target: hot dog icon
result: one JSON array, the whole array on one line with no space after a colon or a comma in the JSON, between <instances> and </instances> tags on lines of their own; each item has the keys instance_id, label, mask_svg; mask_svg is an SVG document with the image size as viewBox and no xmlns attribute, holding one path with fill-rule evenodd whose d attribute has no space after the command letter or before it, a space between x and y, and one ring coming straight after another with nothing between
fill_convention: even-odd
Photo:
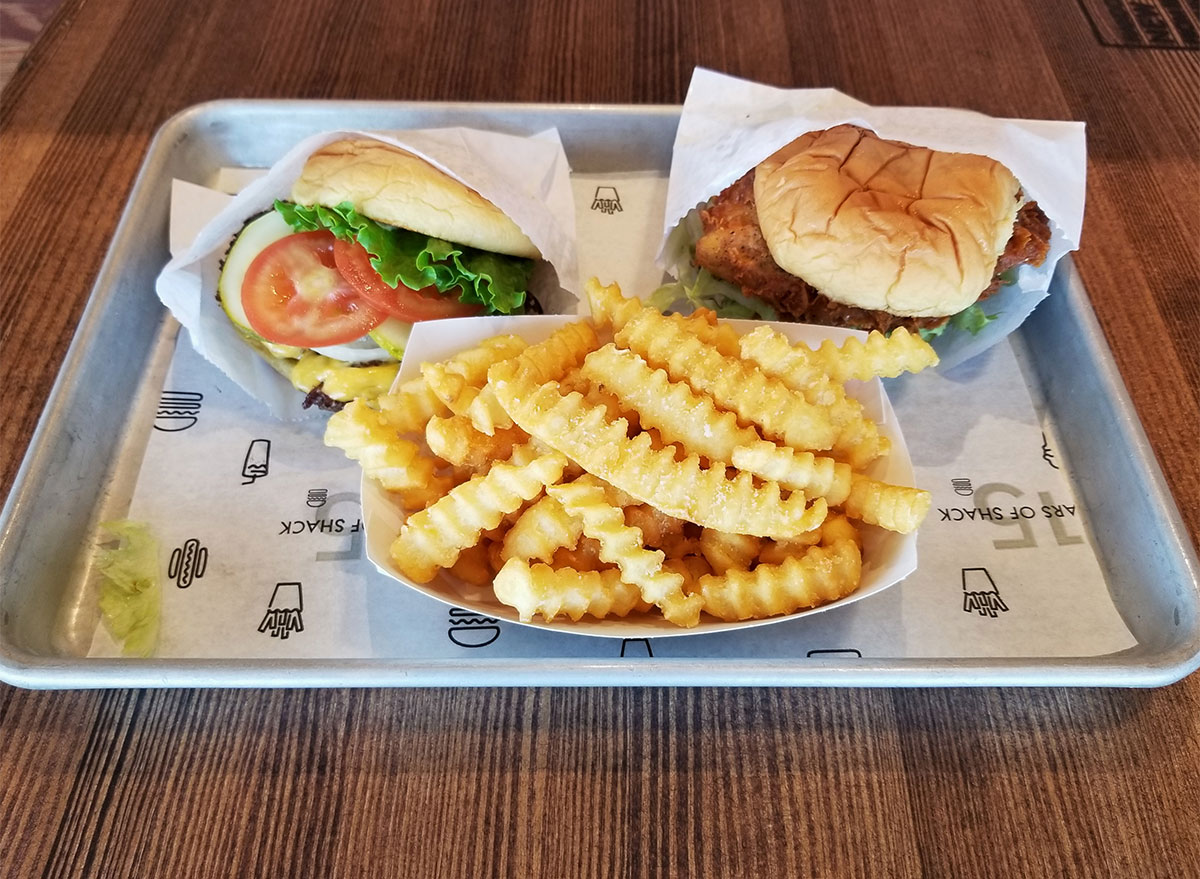
<instances>
[{"instance_id":1,"label":"hot dog icon","mask_svg":"<svg viewBox=\"0 0 1200 879\"><path fill-rule=\"evenodd\" d=\"M168 575L176 584L178 588L184 589L189 587L194 581L203 577L207 565L208 551L196 538L190 538L183 545L174 549L169 562Z\"/></svg>"}]
</instances>

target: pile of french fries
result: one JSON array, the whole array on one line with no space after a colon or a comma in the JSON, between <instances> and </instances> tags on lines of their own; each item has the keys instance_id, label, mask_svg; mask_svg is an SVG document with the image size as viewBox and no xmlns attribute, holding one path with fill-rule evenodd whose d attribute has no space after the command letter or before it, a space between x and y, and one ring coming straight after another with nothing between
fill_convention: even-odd
<instances>
[{"instance_id":1,"label":"pile of french fries","mask_svg":"<svg viewBox=\"0 0 1200 879\"><path fill-rule=\"evenodd\" d=\"M654 611L678 626L694 627L704 613L726 622L787 614L845 597L861 584L863 525L907 533L916 529L931 506L928 491L874 481L863 472L889 445L843 383L922 369L938 361L927 343L901 330L809 349L764 325L743 336L704 309L687 316L664 315L593 280L586 285L593 317L565 325L544 342L531 345L513 335L496 336L443 362L421 364L421 376L373 402L355 401L329 419L324 441L343 450L397 499L409 515L390 551L399 573L417 583L428 583L443 569L517 609L521 620L607 618Z\"/></svg>"}]
</instances>

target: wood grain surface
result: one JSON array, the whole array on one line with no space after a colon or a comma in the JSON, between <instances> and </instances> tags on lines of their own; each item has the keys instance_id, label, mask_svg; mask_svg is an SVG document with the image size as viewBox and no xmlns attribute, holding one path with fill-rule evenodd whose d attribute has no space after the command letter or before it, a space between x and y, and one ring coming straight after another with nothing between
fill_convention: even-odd
<instances>
[{"instance_id":1,"label":"wood grain surface","mask_svg":"<svg viewBox=\"0 0 1200 879\"><path fill-rule=\"evenodd\" d=\"M1200 870L1200 677L1158 690L439 689L420 690L28 692L0 686L0 876L1120 876L1186 876ZM0 491L7 495L113 234L117 217L154 131L171 114L198 101L241 96L459 101L679 103L695 65L784 86L833 86L873 104L962 106L999 116L1086 120L1089 140L1088 205L1077 266L1193 542L1200 531L1200 360L1194 336L1200 317L1200 58L1195 51L1104 46L1083 5L1061 2L691 2L350 2L66 0L0 96L0 381L5 390L0 430Z\"/></svg>"}]
</instances>

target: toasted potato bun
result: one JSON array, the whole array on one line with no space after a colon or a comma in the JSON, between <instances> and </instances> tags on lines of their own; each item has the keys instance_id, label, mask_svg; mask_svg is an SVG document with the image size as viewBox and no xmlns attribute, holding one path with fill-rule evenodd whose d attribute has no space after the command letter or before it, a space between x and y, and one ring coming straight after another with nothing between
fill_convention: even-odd
<instances>
[{"instance_id":1,"label":"toasted potato bun","mask_svg":"<svg viewBox=\"0 0 1200 879\"><path fill-rule=\"evenodd\" d=\"M754 175L754 193L759 223L772 258L781 268L800 278L832 300L847 305L912 317L935 317L954 314L973 304L990 284L1023 202L1020 184L1005 166L985 156L943 152L882 139L856 126L844 125L803 135L759 164Z\"/></svg>"},{"instance_id":2,"label":"toasted potato bun","mask_svg":"<svg viewBox=\"0 0 1200 879\"><path fill-rule=\"evenodd\" d=\"M486 198L415 155L373 140L342 140L327 145L310 157L292 191L292 200L298 204L335 206L349 201L358 212L377 221L482 250L526 258L540 258L540 252L512 220Z\"/></svg>"}]
</instances>

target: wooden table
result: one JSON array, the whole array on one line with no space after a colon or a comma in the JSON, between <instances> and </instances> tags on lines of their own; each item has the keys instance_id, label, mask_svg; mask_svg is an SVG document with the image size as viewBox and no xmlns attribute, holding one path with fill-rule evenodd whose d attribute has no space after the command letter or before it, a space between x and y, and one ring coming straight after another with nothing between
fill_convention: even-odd
<instances>
[{"instance_id":1,"label":"wooden table","mask_svg":"<svg viewBox=\"0 0 1200 879\"><path fill-rule=\"evenodd\" d=\"M747 689L27 692L0 686L0 876L667 875L1182 876L1200 864L1200 677L1158 690L827 691ZM151 135L169 115L197 101L241 96L479 101L678 103L695 64L778 85L837 87L870 103L964 106L994 115L1087 120L1090 152L1087 218L1077 265L1193 540L1200 529L1200 348L1199 58L1196 51L1143 44L1195 41L1195 11L1162 1L1181 18L1121 18L1099 0L879 3L534 2L529 4L268 2L240 0L166 4L158 0L66 1L5 92L0 113L1 374L6 392L0 428L0 488L9 491Z\"/></svg>"}]
</instances>

